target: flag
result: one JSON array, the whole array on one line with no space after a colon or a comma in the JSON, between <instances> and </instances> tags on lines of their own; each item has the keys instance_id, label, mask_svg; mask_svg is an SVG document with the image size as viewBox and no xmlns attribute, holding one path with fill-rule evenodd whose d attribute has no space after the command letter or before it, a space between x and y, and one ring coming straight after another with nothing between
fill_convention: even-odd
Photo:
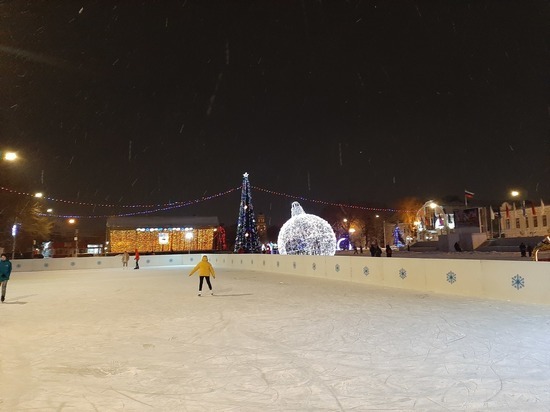
<instances>
[{"instance_id":1,"label":"flag","mask_svg":"<svg viewBox=\"0 0 550 412\"><path fill-rule=\"evenodd\" d=\"M475 193L471 192L472 191L465 190L464 192L464 196L469 199L472 199L473 198Z\"/></svg>"},{"instance_id":2,"label":"flag","mask_svg":"<svg viewBox=\"0 0 550 412\"><path fill-rule=\"evenodd\" d=\"M493 209L491 205L490 208L490 219L493 220L495 219L495 214Z\"/></svg>"},{"instance_id":3,"label":"flag","mask_svg":"<svg viewBox=\"0 0 550 412\"><path fill-rule=\"evenodd\" d=\"M514 214L514 219L516 216L516 206L514 201L512 207Z\"/></svg>"},{"instance_id":4,"label":"flag","mask_svg":"<svg viewBox=\"0 0 550 412\"><path fill-rule=\"evenodd\" d=\"M544 210L545 206L542 199L541 200L541 204L542 214L544 214Z\"/></svg>"},{"instance_id":5,"label":"flag","mask_svg":"<svg viewBox=\"0 0 550 412\"><path fill-rule=\"evenodd\" d=\"M505 209L506 214L506 218L509 219L510 217L509 209L508 204L506 204Z\"/></svg>"},{"instance_id":6,"label":"flag","mask_svg":"<svg viewBox=\"0 0 550 412\"><path fill-rule=\"evenodd\" d=\"M522 210L523 216L526 216L526 212L525 201L524 199L522 202Z\"/></svg>"},{"instance_id":7,"label":"flag","mask_svg":"<svg viewBox=\"0 0 550 412\"><path fill-rule=\"evenodd\" d=\"M534 202L531 202L532 215L535 216L536 214L536 210L534 204Z\"/></svg>"}]
</instances>

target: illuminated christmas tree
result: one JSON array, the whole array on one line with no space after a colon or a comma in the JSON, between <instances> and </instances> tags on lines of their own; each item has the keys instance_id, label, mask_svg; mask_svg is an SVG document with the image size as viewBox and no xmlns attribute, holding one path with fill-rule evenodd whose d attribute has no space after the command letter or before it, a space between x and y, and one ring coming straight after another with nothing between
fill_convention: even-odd
<instances>
[{"instance_id":1,"label":"illuminated christmas tree","mask_svg":"<svg viewBox=\"0 0 550 412\"><path fill-rule=\"evenodd\" d=\"M239 215L237 225L237 232L234 251L238 253L260 253L261 249L252 202L250 187L250 183L248 177L248 173L244 173L243 176L242 192L241 197Z\"/></svg>"}]
</instances>

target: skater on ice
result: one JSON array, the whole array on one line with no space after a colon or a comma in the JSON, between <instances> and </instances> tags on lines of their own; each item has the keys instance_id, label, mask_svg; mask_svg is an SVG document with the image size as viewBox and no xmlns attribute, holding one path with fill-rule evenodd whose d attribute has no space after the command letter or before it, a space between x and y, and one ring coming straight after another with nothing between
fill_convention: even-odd
<instances>
[{"instance_id":1,"label":"skater on ice","mask_svg":"<svg viewBox=\"0 0 550 412\"><path fill-rule=\"evenodd\" d=\"M135 261L135 265L134 269L139 269L139 263L140 257L139 252L137 248L135 248L135 255L134 259Z\"/></svg>"},{"instance_id":2,"label":"skater on ice","mask_svg":"<svg viewBox=\"0 0 550 412\"><path fill-rule=\"evenodd\" d=\"M202 292L203 281L205 280L210 290L211 295L213 295L211 282L210 281L210 274L215 278L215 272L213 267L209 261L207 256L203 255L201 260L188 275L191 276L197 271L199 272L199 291L198 296L201 296Z\"/></svg>"},{"instance_id":3,"label":"skater on ice","mask_svg":"<svg viewBox=\"0 0 550 412\"><path fill-rule=\"evenodd\" d=\"M127 251L123 251L125 252L122 255L122 261L123 269L127 269L128 267L129 257L129 253Z\"/></svg>"},{"instance_id":4,"label":"skater on ice","mask_svg":"<svg viewBox=\"0 0 550 412\"><path fill-rule=\"evenodd\" d=\"M1 300L2 304L5 300L6 290L7 284L11 274L12 269L12 265L8 258L6 254L2 253L0 260L0 273L1 295Z\"/></svg>"}]
</instances>

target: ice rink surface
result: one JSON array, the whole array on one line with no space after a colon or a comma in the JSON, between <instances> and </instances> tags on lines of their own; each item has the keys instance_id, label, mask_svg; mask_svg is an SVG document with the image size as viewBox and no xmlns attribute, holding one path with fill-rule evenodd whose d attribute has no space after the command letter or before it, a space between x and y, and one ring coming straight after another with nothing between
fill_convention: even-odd
<instances>
[{"instance_id":1,"label":"ice rink surface","mask_svg":"<svg viewBox=\"0 0 550 412\"><path fill-rule=\"evenodd\" d=\"M188 277L190 267L144 268L139 270L105 269L26 273L12 273L5 304L0 305L0 411L343 411L550 411L550 307L419 293L326 280L261 273L220 270L213 281L215 296L197 297L198 276Z\"/></svg>"}]
</instances>

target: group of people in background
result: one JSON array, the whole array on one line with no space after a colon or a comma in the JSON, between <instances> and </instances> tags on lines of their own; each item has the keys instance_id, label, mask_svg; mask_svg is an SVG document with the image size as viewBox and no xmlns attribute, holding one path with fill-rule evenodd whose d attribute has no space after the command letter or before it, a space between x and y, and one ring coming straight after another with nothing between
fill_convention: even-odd
<instances>
[{"instance_id":1,"label":"group of people in background","mask_svg":"<svg viewBox=\"0 0 550 412\"><path fill-rule=\"evenodd\" d=\"M122 255L122 261L123 269L127 269L128 268L128 264L130 257L128 252L124 251ZM134 257L135 262L135 266L134 269L139 269L139 260L140 258L138 249L136 247Z\"/></svg>"},{"instance_id":2,"label":"group of people in background","mask_svg":"<svg viewBox=\"0 0 550 412\"><path fill-rule=\"evenodd\" d=\"M521 257L527 257L527 253L530 258L532 256L533 248L530 244L526 246L524 242L521 242L519 246Z\"/></svg>"},{"instance_id":3,"label":"group of people in background","mask_svg":"<svg viewBox=\"0 0 550 412\"><path fill-rule=\"evenodd\" d=\"M383 251L377 243L372 243L370 247L369 248L370 253L372 257L381 257L383 252ZM385 247L385 252L387 257L391 257L392 255L393 250L389 244L388 243ZM358 250L360 250L361 255L363 252L363 248L362 244L358 249L354 244L354 254L358 254Z\"/></svg>"}]
</instances>

